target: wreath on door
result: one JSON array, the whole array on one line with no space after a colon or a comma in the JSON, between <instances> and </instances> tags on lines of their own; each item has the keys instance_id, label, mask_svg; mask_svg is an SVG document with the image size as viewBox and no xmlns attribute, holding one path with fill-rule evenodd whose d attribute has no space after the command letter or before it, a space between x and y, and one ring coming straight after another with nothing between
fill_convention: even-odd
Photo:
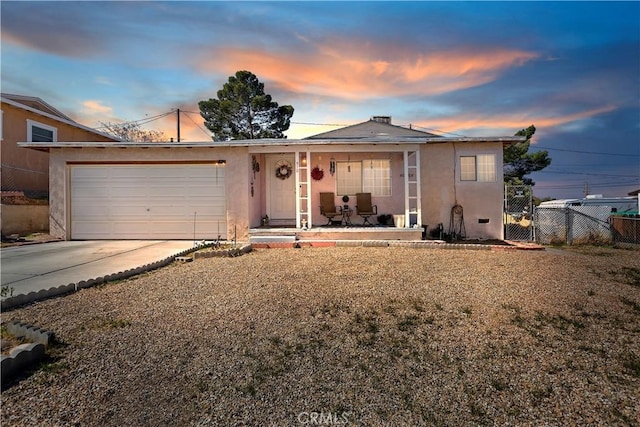
<instances>
[{"instance_id":1,"label":"wreath on door","mask_svg":"<svg viewBox=\"0 0 640 427\"><path fill-rule=\"evenodd\" d=\"M280 179L284 180L289 178L291 176L292 172L292 168L291 163L283 159L279 160L276 164L275 171L275 176Z\"/></svg>"}]
</instances>

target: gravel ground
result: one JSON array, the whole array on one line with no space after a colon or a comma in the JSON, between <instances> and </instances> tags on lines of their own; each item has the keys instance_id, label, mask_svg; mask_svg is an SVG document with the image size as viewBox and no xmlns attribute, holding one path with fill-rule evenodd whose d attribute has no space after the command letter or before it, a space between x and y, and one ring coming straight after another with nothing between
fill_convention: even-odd
<instances>
[{"instance_id":1,"label":"gravel ground","mask_svg":"<svg viewBox=\"0 0 640 427\"><path fill-rule=\"evenodd\" d=\"M3 313L2 322L18 319L55 331L64 345L55 349L55 360L2 392L2 424L38 426L193 426L406 425L639 425L640 406L640 251L605 248L582 248L539 252L453 250L361 247L258 250L238 258L209 258L170 266L137 277Z\"/></svg>"}]
</instances>

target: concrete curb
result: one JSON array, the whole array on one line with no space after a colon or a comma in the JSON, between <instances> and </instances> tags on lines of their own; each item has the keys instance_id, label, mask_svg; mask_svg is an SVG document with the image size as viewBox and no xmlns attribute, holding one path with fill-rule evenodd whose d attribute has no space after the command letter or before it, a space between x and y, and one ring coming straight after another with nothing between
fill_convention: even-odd
<instances>
[{"instance_id":1,"label":"concrete curb","mask_svg":"<svg viewBox=\"0 0 640 427\"><path fill-rule=\"evenodd\" d=\"M34 365L44 358L45 354L45 345L38 343L31 343L27 344L22 344L12 349L8 356L4 355L0 356L1 381L3 384L10 379L13 378L28 367Z\"/></svg>"},{"instance_id":2,"label":"concrete curb","mask_svg":"<svg viewBox=\"0 0 640 427\"><path fill-rule=\"evenodd\" d=\"M1 301L0 308L2 311L39 301L72 293L87 288L113 281L126 279L139 274L163 267L174 261L176 257L180 257L211 245L200 245L179 252L161 260L123 271L99 277L59 286L36 292L31 292L14 296Z\"/></svg>"},{"instance_id":3,"label":"concrete curb","mask_svg":"<svg viewBox=\"0 0 640 427\"><path fill-rule=\"evenodd\" d=\"M45 356L45 350L54 339L55 336L53 332L25 323L18 321L12 321L7 324L7 331L17 337L24 337L29 343L22 344L15 347L11 350L9 355L2 355L0 359L1 381L3 384L7 381L17 376L27 368L41 361Z\"/></svg>"},{"instance_id":4,"label":"concrete curb","mask_svg":"<svg viewBox=\"0 0 640 427\"><path fill-rule=\"evenodd\" d=\"M262 242L252 243L253 248L258 249L293 248L316 247L397 247L420 248L443 249L487 250L500 251L525 250L544 250L544 247L529 243L524 244L509 241L507 245L474 244L454 243L449 243L442 241L411 241L389 240L300 240L296 242Z\"/></svg>"},{"instance_id":5,"label":"concrete curb","mask_svg":"<svg viewBox=\"0 0 640 427\"><path fill-rule=\"evenodd\" d=\"M240 256L247 253L251 252L253 248L252 244L248 244L238 248L233 248L225 250L204 252L200 252L198 251L194 252L193 257L194 260L206 258L219 257L233 257Z\"/></svg>"},{"instance_id":6,"label":"concrete curb","mask_svg":"<svg viewBox=\"0 0 640 427\"><path fill-rule=\"evenodd\" d=\"M17 337L23 337L29 342L42 344L46 347L54 340L55 336L53 332L16 320L17 321L12 321L7 324L7 331L11 334Z\"/></svg>"}]
</instances>

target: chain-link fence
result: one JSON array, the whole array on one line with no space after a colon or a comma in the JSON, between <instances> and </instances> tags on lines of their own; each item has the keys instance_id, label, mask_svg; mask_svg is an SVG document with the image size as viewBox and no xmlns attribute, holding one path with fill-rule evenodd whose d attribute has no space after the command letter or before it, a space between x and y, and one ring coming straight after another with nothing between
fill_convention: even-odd
<instances>
[{"instance_id":1,"label":"chain-link fence","mask_svg":"<svg viewBox=\"0 0 640 427\"><path fill-rule=\"evenodd\" d=\"M561 208L536 208L534 212L535 240L541 244L611 244L613 240L609 218L611 214L611 208L607 206L572 206Z\"/></svg>"},{"instance_id":2,"label":"chain-link fence","mask_svg":"<svg viewBox=\"0 0 640 427\"><path fill-rule=\"evenodd\" d=\"M532 210L532 197L531 186L519 185L510 186L508 184L505 188L505 208L504 217L505 239L519 241L533 241Z\"/></svg>"},{"instance_id":3,"label":"chain-link fence","mask_svg":"<svg viewBox=\"0 0 640 427\"><path fill-rule=\"evenodd\" d=\"M614 243L633 244L640 244L640 215L632 214L627 214L625 215L614 215L610 217L611 229Z\"/></svg>"},{"instance_id":4,"label":"chain-link fence","mask_svg":"<svg viewBox=\"0 0 640 427\"><path fill-rule=\"evenodd\" d=\"M2 194L17 193L21 193L28 197L39 198L48 198L48 172L35 170L27 168L18 167L2 163L0 165L0 183Z\"/></svg>"}]
</instances>

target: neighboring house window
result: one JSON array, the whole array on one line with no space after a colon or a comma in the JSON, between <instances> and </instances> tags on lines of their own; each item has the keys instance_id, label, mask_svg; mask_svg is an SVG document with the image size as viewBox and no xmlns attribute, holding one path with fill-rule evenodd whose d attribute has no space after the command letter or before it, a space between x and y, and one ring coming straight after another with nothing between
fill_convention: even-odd
<instances>
[{"instance_id":1,"label":"neighboring house window","mask_svg":"<svg viewBox=\"0 0 640 427\"><path fill-rule=\"evenodd\" d=\"M360 192L368 192L375 196L391 196L391 164L390 160L365 160L361 162L357 161L337 162L336 167L336 178L337 186L336 191L338 195L354 195Z\"/></svg>"},{"instance_id":2,"label":"neighboring house window","mask_svg":"<svg viewBox=\"0 0 640 427\"><path fill-rule=\"evenodd\" d=\"M27 142L53 142L57 141L57 128L50 126L31 120L27 120Z\"/></svg>"},{"instance_id":3,"label":"neighboring house window","mask_svg":"<svg viewBox=\"0 0 640 427\"><path fill-rule=\"evenodd\" d=\"M460 175L460 181L466 181L491 182L496 182L496 168L495 155L491 154L486 155L466 156L460 156L460 166L461 170Z\"/></svg>"}]
</instances>

